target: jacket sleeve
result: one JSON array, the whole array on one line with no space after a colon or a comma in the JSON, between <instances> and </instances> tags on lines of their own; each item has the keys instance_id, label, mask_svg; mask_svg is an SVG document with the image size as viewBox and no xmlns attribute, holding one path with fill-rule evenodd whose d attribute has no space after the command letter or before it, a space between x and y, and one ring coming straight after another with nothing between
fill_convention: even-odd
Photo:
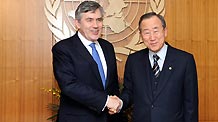
<instances>
[{"instance_id":1,"label":"jacket sleeve","mask_svg":"<svg viewBox=\"0 0 218 122\"><path fill-rule=\"evenodd\" d=\"M185 76L184 89L184 115L185 122L198 122L198 84L197 75L196 66L193 55L192 55L188 58L187 63Z\"/></svg>"}]
</instances>

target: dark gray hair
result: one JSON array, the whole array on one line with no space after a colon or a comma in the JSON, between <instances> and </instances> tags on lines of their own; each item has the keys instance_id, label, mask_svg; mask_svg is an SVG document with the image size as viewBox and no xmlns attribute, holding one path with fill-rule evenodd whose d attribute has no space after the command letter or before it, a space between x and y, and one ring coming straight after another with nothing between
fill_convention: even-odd
<instances>
[{"instance_id":1,"label":"dark gray hair","mask_svg":"<svg viewBox=\"0 0 218 122\"><path fill-rule=\"evenodd\" d=\"M82 16L82 15L80 14L85 13L90 11L95 12L98 8L100 11L103 18L104 13L104 10L102 6L98 3L94 1L83 1L77 8L75 12L75 18L76 20L80 20Z\"/></svg>"},{"instance_id":2,"label":"dark gray hair","mask_svg":"<svg viewBox=\"0 0 218 122\"><path fill-rule=\"evenodd\" d=\"M145 14L141 16L138 24L139 28L139 31L141 31L141 30L140 26L142 21L146 19L148 19L154 16L158 17L160 20L162 24L162 26L165 30L166 26L166 22L163 16L159 14L157 14L154 12L148 12L150 13L145 13Z\"/></svg>"}]
</instances>

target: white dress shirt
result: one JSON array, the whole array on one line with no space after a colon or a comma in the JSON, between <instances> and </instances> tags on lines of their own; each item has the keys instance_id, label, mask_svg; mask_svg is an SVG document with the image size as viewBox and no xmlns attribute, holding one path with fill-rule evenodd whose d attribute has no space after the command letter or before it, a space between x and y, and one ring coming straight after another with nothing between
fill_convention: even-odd
<instances>
[{"instance_id":1,"label":"white dress shirt","mask_svg":"<svg viewBox=\"0 0 218 122\"><path fill-rule=\"evenodd\" d=\"M100 57L100 58L103 68L105 76L105 80L107 77L107 66L103 51L98 41L95 41L94 44L95 42L96 49ZM92 49L89 45L92 43L94 42L87 40L79 31L78 34L78 35L83 44L87 49L92 56Z\"/></svg>"},{"instance_id":2,"label":"white dress shirt","mask_svg":"<svg viewBox=\"0 0 218 122\"><path fill-rule=\"evenodd\" d=\"M167 52L168 45L164 44L164 45L161 49L161 50L156 53L153 52L149 50L149 58L151 66L152 68L154 63L153 55L156 54L161 58L158 60L158 64L160 68L160 71L162 71L163 66Z\"/></svg>"}]
</instances>

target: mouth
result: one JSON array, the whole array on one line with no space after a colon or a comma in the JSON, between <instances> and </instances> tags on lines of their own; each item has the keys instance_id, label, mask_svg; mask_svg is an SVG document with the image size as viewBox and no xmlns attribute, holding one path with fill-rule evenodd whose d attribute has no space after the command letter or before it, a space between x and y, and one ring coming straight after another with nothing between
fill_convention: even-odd
<instances>
[{"instance_id":1,"label":"mouth","mask_svg":"<svg viewBox=\"0 0 218 122\"><path fill-rule=\"evenodd\" d=\"M150 43L150 45L154 46L158 44L157 42L154 42Z\"/></svg>"},{"instance_id":2,"label":"mouth","mask_svg":"<svg viewBox=\"0 0 218 122\"><path fill-rule=\"evenodd\" d=\"M94 35L98 35L99 34L99 30L91 30L91 31Z\"/></svg>"}]
</instances>

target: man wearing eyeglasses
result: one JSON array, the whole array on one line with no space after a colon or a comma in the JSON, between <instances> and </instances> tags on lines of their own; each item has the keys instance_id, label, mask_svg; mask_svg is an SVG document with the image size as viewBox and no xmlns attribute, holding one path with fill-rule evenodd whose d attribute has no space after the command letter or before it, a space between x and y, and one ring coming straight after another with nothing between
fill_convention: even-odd
<instances>
[{"instance_id":1,"label":"man wearing eyeglasses","mask_svg":"<svg viewBox=\"0 0 218 122\"><path fill-rule=\"evenodd\" d=\"M137 52L128 56L125 67L124 80L124 88L122 92L121 98L123 101L123 109L124 109L132 105L133 107L133 122L198 122L198 90L197 75L196 66L193 55L189 53L175 48L168 44L165 40L167 33L166 23L163 16L157 14L153 12L142 15L139 21L139 29L141 37L147 47L147 48Z\"/></svg>"}]
</instances>

